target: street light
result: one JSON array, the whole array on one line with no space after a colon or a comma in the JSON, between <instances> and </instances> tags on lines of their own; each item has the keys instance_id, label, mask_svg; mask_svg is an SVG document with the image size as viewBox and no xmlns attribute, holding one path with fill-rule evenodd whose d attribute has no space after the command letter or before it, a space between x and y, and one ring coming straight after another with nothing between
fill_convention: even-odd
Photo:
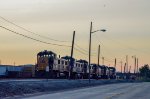
<instances>
[{"instance_id":1,"label":"street light","mask_svg":"<svg viewBox=\"0 0 150 99\"><path fill-rule=\"evenodd\" d=\"M92 34L99 31L105 32L107 30L103 29L97 30L96 31L92 31L92 21L91 23L90 29L90 33L89 46L89 84L90 82L90 69L91 65L90 67L91 62L90 64L91 58L91 34Z\"/></svg>"},{"instance_id":2,"label":"street light","mask_svg":"<svg viewBox=\"0 0 150 99\"><path fill-rule=\"evenodd\" d=\"M106 30L104 29L100 29L102 30L97 30L90 33L94 33L99 31L106 32Z\"/></svg>"}]
</instances>

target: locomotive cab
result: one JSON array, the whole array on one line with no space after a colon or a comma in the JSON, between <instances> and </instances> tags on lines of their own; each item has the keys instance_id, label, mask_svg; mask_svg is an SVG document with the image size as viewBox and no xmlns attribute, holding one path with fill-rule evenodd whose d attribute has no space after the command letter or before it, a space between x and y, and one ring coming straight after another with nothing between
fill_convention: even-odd
<instances>
[{"instance_id":1,"label":"locomotive cab","mask_svg":"<svg viewBox=\"0 0 150 99\"><path fill-rule=\"evenodd\" d=\"M85 60L79 59L81 60L76 61L76 65L77 63L81 65L77 67L79 71L79 72L76 73L80 74L80 78L84 78L82 79L87 78L88 78L88 62Z\"/></svg>"},{"instance_id":2,"label":"locomotive cab","mask_svg":"<svg viewBox=\"0 0 150 99\"><path fill-rule=\"evenodd\" d=\"M97 73L98 67L98 65L96 64L91 64L90 68L91 67L90 69L92 78L95 79L99 78L98 77Z\"/></svg>"},{"instance_id":3,"label":"locomotive cab","mask_svg":"<svg viewBox=\"0 0 150 99\"><path fill-rule=\"evenodd\" d=\"M38 53L37 56L37 60L36 71L35 72L37 77L46 77L46 75L48 75L46 72L50 72L49 73L50 76L48 77L52 76L53 68L56 57L56 54L54 52L45 50L43 51ZM48 70L45 69L49 68L48 69Z\"/></svg>"},{"instance_id":4,"label":"locomotive cab","mask_svg":"<svg viewBox=\"0 0 150 99\"><path fill-rule=\"evenodd\" d=\"M113 67L109 67L109 73L110 79L116 79L116 69Z\"/></svg>"}]
</instances>

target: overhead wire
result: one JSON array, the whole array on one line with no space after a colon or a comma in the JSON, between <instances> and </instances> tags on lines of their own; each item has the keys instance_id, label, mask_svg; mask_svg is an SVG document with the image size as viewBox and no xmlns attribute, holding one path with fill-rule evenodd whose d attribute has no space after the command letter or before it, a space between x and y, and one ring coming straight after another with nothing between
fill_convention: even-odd
<instances>
[{"instance_id":1,"label":"overhead wire","mask_svg":"<svg viewBox=\"0 0 150 99\"><path fill-rule=\"evenodd\" d=\"M81 50L75 47L74 49L80 53L85 55L88 56L89 56L89 54L84 52ZM97 56L95 55L90 55L95 57Z\"/></svg>"},{"instance_id":2,"label":"overhead wire","mask_svg":"<svg viewBox=\"0 0 150 99\"><path fill-rule=\"evenodd\" d=\"M89 55L76 48L74 48L75 50L84 55L88 56ZM114 60L112 60L108 58L105 57L104 60L108 62L114 63ZM98 57L94 55L93 55L95 57ZM99 57L102 58L104 56ZM92 55L91 55L91 56L92 56Z\"/></svg>"},{"instance_id":3,"label":"overhead wire","mask_svg":"<svg viewBox=\"0 0 150 99\"><path fill-rule=\"evenodd\" d=\"M97 40L105 49L105 52L107 50L107 53L111 54L113 57L113 54L105 48L107 47L99 40L97 35L95 33L95 36Z\"/></svg>"},{"instance_id":4,"label":"overhead wire","mask_svg":"<svg viewBox=\"0 0 150 99\"><path fill-rule=\"evenodd\" d=\"M97 41L105 48L106 51L106 46L104 46L104 45L98 38L96 34L95 33ZM107 58L109 61L114 62L114 59L111 59ZM108 53L112 55L112 53L110 53L107 49L107 53Z\"/></svg>"},{"instance_id":5,"label":"overhead wire","mask_svg":"<svg viewBox=\"0 0 150 99\"><path fill-rule=\"evenodd\" d=\"M22 29L27 32L31 33L42 38L51 40L59 42L71 42L69 41L63 41L54 39L41 35L40 35L29 30L14 23L1 16L0 17L0 18L9 23L17 27ZM47 44L59 46L71 47L72 46L58 44L46 42L41 40L30 37L26 35L22 34L19 33L14 31L2 26L0 26L0 27L5 29L9 31L19 35L25 37L29 39L33 39L32 40ZM89 52L78 45L76 44L75 44L79 49L76 48L74 49L81 53L85 55L89 55L84 52ZM96 35L97 40L104 46L104 44L102 44L102 41L101 43L97 37ZM130 49L135 50L137 49L130 48ZM94 56L96 55L91 55Z\"/></svg>"},{"instance_id":6,"label":"overhead wire","mask_svg":"<svg viewBox=\"0 0 150 99\"><path fill-rule=\"evenodd\" d=\"M141 53L148 54L146 52L139 50L136 49L129 46L125 44L123 44L119 42L118 41L111 38L105 35L105 38L109 38L106 40L110 40L117 43L114 44L121 45L122 46L123 45L127 47L128 49L133 50L139 52L143 52Z\"/></svg>"},{"instance_id":7,"label":"overhead wire","mask_svg":"<svg viewBox=\"0 0 150 99\"><path fill-rule=\"evenodd\" d=\"M81 47L77 44L75 42L75 46L82 50L83 51L88 52L88 50L86 50Z\"/></svg>"},{"instance_id":8,"label":"overhead wire","mask_svg":"<svg viewBox=\"0 0 150 99\"><path fill-rule=\"evenodd\" d=\"M85 53L89 53L89 51L81 47L76 43L75 42L75 46L79 49L83 51ZM92 52L91 54L93 55L93 56L97 54L97 53Z\"/></svg>"},{"instance_id":9,"label":"overhead wire","mask_svg":"<svg viewBox=\"0 0 150 99\"><path fill-rule=\"evenodd\" d=\"M85 55L87 56L89 55L80 50L76 48L73 48L80 53Z\"/></svg>"},{"instance_id":10,"label":"overhead wire","mask_svg":"<svg viewBox=\"0 0 150 99\"><path fill-rule=\"evenodd\" d=\"M21 36L35 41L42 43L51 45L58 46L71 47L71 46L59 44L46 42L41 40L37 39L34 38L20 33L12 30L3 26L0 26L2 28L13 33Z\"/></svg>"},{"instance_id":11,"label":"overhead wire","mask_svg":"<svg viewBox=\"0 0 150 99\"><path fill-rule=\"evenodd\" d=\"M25 28L16 24L1 16L0 17L0 18L9 23L25 31L33 34L42 38L51 40L61 42L71 42L69 41L65 41L53 39L42 35L40 35ZM32 37L30 37L28 36L17 32L7 28L3 26L0 26L2 28L9 31L21 36L25 37L29 39L33 39L32 40L47 44L55 45L60 46L70 47L72 46L58 44L46 42L38 39L36 39ZM76 48L74 49L81 53L85 55L86 55L88 54L84 53L88 51L84 49L79 46L80 45L75 44L79 49Z\"/></svg>"},{"instance_id":12,"label":"overhead wire","mask_svg":"<svg viewBox=\"0 0 150 99\"><path fill-rule=\"evenodd\" d=\"M97 41L105 48L106 51L106 46L99 40L97 35L95 33ZM120 61L125 60L125 57L127 56L125 56L121 58L117 57L114 57L118 60L120 60L116 62L118 63ZM108 53L112 55L112 53L107 50ZM115 59L111 59L109 60L113 60Z\"/></svg>"},{"instance_id":13,"label":"overhead wire","mask_svg":"<svg viewBox=\"0 0 150 99\"><path fill-rule=\"evenodd\" d=\"M81 53L87 56L89 55L84 53L86 52L87 54L88 50L86 50L81 47L77 44L75 42L75 46L80 49L76 49L76 48L74 49ZM108 60L104 59L109 62L113 62L114 61L110 61L112 60L107 58L107 59ZM96 53L95 53L90 56L97 57ZM81 50L82 50L82 51L81 52Z\"/></svg>"},{"instance_id":14,"label":"overhead wire","mask_svg":"<svg viewBox=\"0 0 150 99\"><path fill-rule=\"evenodd\" d=\"M29 33L33 34L42 38L47 39L54 41L61 42L71 42L69 41L65 41L53 39L49 37L41 35L38 34L27 29L12 22L5 18L1 16L0 17L1 19L19 28Z\"/></svg>"}]
</instances>

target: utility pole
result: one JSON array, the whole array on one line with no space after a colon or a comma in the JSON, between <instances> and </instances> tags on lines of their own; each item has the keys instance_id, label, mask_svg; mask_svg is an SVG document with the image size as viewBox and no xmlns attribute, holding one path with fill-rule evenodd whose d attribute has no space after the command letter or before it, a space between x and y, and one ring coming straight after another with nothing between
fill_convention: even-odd
<instances>
[{"instance_id":1,"label":"utility pole","mask_svg":"<svg viewBox=\"0 0 150 99\"><path fill-rule=\"evenodd\" d=\"M114 65L116 70L116 61L117 61L115 57L115 64Z\"/></svg>"},{"instance_id":2,"label":"utility pole","mask_svg":"<svg viewBox=\"0 0 150 99\"><path fill-rule=\"evenodd\" d=\"M14 67L16 63L14 61Z\"/></svg>"},{"instance_id":3,"label":"utility pole","mask_svg":"<svg viewBox=\"0 0 150 99\"><path fill-rule=\"evenodd\" d=\"M98 47L98 68L96 65L96 73L98 78L98 74L99 70L98 69L99 65L100 61L99 63L100 59L100 44Z\"/></svg>"},{"instance_id":4,"label":"utility pole","mask_svg":"<svg viewBox=\"0 0 150 99\"><path fill-rule=\"evenodd\" d=\"M126 73L126 64L125 62L124 69L124 73Z\"/></svg>"},{"instance_id":5,"label":"utility pole","mask_svg":"<svg viewBox=\"0 0 150 99\"><path fill-rule=\"evenodd\" d=\"M134 75L136 72L136 56L134 61L135 61L134 71Z\"/></svg>"},{"instance_id":6,"label":"utility pole","mask_svg":"<svg viewBox=\"0 0 150 99\"><path fill-rule=\"evenodd\" d=\"M134 75L136 72L136 55L132 56L133 59L134 57Z\"/></svg>"},{"instance_id":7,"label":"utility pole","mask_svg":"<svg viewBox=\"0 0 150 99\"><path fill-rule=\"evenodd\" d=\"M72 72L73 68L73 56L74 44L75 36L75 32L74 30L73 35L72 43L71 54L70 64L69 71L69 79L71 79Z\"/></svg>"},{"instance_id":8,"label":"utility pole","mask_svg":"<svg viewBox=\"0 0 150 99\"><path fill-rule=\"evenodd\" d=\"M139 77L139 73L138 66L138 57L137 59L137 77Z\"/></svg>"},{"instance_id":9,"label":"utility pole","mask_svg":"<svg viewBox=\"0 0 150 99\"><path fill-rule=\"evenodd\" d=\"M92 66L90 66L91 62L91 37L92 33L94 33L100 31L105 32L106 30L105 29L97 30L92 32L92 23L91 21L90 28L90 32L89 45L89 84L91 82L90 79L90 73L91 75L90 71L90 67Z\"/></svg>"},{"instance_id":10,"label":"utility pole","mask_svg":"<svg viewBox=\"0 0 150 99\"><path fill-rule=\"evenodd\" d=\"M137 74L139 70L138 69L138 57L137 60Z\"/></svg>"},{"instance_id":11,"label":"utility pole","mask_svg":"<svg viewBox=\"0 0 150 99\"><path fill-rule=\"evenodd\" d=\"M102 63L104 66L104 57L102 57Z\"/></svg>"},{"instance_id":12,"label":"utility pole","mask_svg":"<svg viewBox=\"0 0 150 99\"><path fill-rule=\"evenodd\" d=\"M91 76L90 69L91 65L90 67L91 61L91 40L92 28L92 23L91 21L90 29L90 33L89 46L89 84L91 82L90 79L90 74Z\"/></svg>"},{"instance_id":13,"label":"utility pole","mask_svg":"<svg viewBox=\"0 0 150 99\"><path fill-rule=\"evenodd\" d=\"M131 67L130 65L129 72L130 74L131 71Z\"/></svg>"},{"instance_id":14,"label":"utility pole","mask_svg":"<svg viewBox=\"0 0 150 99\"><path fill-rule=\"evenodd\" d=\"M0 66L1 64L1 59L0 61Z\"/></svg>"},{"instance_id":15,"label":"utility pole","mask_svg":"<svg viewBox=\"0 0 150 99\"><path fill-rule=\"evenodd\" d=\"M128 72L128 55L126 55L126 72Z\"/></svg>"},{"instance_id":16,"label":"utility pole","mask_svg":"<svg viewBox=\"0 0 150 99\"><path fill-rule=\"evenodd\" d=\"M120 62L121 64L121 74L122 72L122 61Z\"/></svg>"},{"instance_id":17,"label":"utility pole","mask_svg":"<svg viewBox=\"0 0 150 99\"><path fill-rule=\"evenodd\" d=\"M99 67L100 55L100 46L99 44L98 51L98 65Z\"/></svg>"}]
</instances>

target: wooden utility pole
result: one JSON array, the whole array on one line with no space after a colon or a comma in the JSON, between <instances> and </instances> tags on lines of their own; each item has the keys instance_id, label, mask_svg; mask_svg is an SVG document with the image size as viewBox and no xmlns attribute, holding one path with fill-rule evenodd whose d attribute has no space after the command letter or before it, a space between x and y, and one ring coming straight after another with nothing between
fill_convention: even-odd
<instances>
[{"instance_id":1,"label":"wooden utility pole","mask_svg":"<svg viewBox=\"0 0 150 99\"><path fill-rule=\"evenodd\" d=\"M74 46L75 34L75 30L73 33L72 45L71 52L71 58L73 58L73 54Z\"/></svg>"},{"instance_id":2,"label":"wooden utility pole","mask_svg":"<svg viewBox=\"0 0 150 99\"><path fill-rule=\"evenodd\" d=\"M137 77L139 77L139 72L138 61L138 57L137 59Z\"/></svg>"},{"instance_id":3,"label":"wooden utility pole","mask_svg":"<svg viewBox=\"0 0 150 99\"><path fill-rule=\"evenodd\" d=\"M97 30L92 32L92 26L93 28L92 23L91 21L90 28L90 32L89 45L89 84L90 82L90 78L91 72L90 74L90 69L91 65L90 67L91 63L91 37L92 33L94 33L100 31L105 32L106 30L105 29Z\"/></svg>"},{"instance_id":4,"label":"wooden utility pole","mask_svg":"<svg viewBox=\"0 0 150 99\"><path fill-rule=\"evenodd\" d=\"M131 72L131 67L130 65L129 72L130 74Z\"/></svg>"},{"instance_id":5,"label":"wooden utility pole","mask_svg":"<svg viewBox=\"0 0 150 99\"><path fill-rule=\"evenodd\" d=\"M100 61L99 63L100 59L100 46L99 44L98 51L98 67L99 65Z\"/></svg>"},{"instance_id":6,"label":"wooden utility pole","mask_svg":"<svg viewBox=\"0 0 150 99\"><path fill-rule=\"evenodd\" d=\"M139 72L138 67L138 57L137 60L137 74Z\"/></svg>"},{"instance_id":7,"label":"wooden utility pole","mask_svg":"<svg viewBox=\"0 0 150 99\"><path fill-rule=\"evenodd\" d=\"M14 63L14 67L16 65L15 61Z\"/></svg>"},{"instance_id":8,"label":"wooden utility pole","mask_svg":"<svg viewBox=\"0 0 150 99\"><path fill-rule=\"evenodd\" d=\"M121 64L121 74L122 72L122 61L120 62Z\"/></svg>"},{"instance_id":9,"label":"wooden utility pole","mask_svg":"<svg viewBox=\"0 0 150 99\"><path fill-rule=\"evenodd\" d=\"M114 66L116 70L116 61L117 61L115 57L115 63Z\"/></svg>"},{"instance_id":10,"label":"wooden utility pole","mask_svg":"<svg viewBox=\"0 0 150 99\"><path fill-rule=\"evenodd\" d=\"M134 60L135 61L134 72L135 75L136 71L136 56Z\"/></svg>"},{"instance_id":11,"label":"wooden utility pole","mask_svg":"<svg viewBox=\"0 0 150 99\"><path fill-rule=\"evenodd\" d=\"M104 57L102 57L102 63L104 66Z\"/></svg>"},{"instance_id":12,"label":"wooden utility pole","mask_svg":"<svg viewBox=\"0 0 150 99\"><path fill-rule=\"evenodd\" d=\"M126 73L126 64L125 62L124 69L124 73Z\"/></svg>"},{"instance_id":13,"label":"wooden utility pole","mask_svg":"<svg viewBox=\"0 0 150 99\"><path fill-rule=\"evenodd\" d=\"M128 55L126 55L126 72L128 72Z\"/></svg>"},{"instance_id":14,"label":"wooden utility pole","mask_svg":"<svg viewBox=\"0 0 150 99\"><path fill-rule=\"evenodd\" d=\"M92 23L91 21L90 29L90 33L89 46L89 84L91 82L90 79L90 74L91 76L90 69L91 65L90 67L91 61L91 40L92 28Z\"/></svg>"},{"instance_id":15,"label":"wooden utility pole","mask_svg":"<svg viewBox=\"0 0 150 99\"><path fill-rule=\"evenodd\" d=\"M75 36L75 32L74 30L73 35L72 43L71 54L70 64L69 71L70 71L69 74L69 79L71 79L72 72L73 68L73 57L74 45Z\"/></svg>"}]
</instances>

